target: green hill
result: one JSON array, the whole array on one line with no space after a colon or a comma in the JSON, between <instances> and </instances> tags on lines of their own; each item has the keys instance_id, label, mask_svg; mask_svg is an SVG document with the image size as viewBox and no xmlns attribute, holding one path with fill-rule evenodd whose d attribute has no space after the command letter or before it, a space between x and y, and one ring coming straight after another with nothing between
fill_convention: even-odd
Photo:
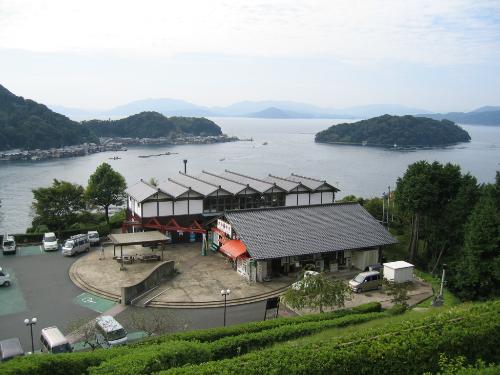
<instances>
[{"instance_id":1,"label":"green hill","mask_svg":"<svg viewBox=\"0 0 500 375\"><path fill-rule=\"evenodd\" d=\"M324 143L336 143L363 144L375 146L391 146L395 145L403 147L425 147L442 146L454 144L461 142L468 142L471 138L467 132L452 122L447 120L443 120L439 121L424 117L383 115L383 116L373 118L353 123L345 123L332 126L329 128L316 134L314 141Z\"/></svg>"},{"instance_id":2,"label":"green hill","mask_svg":"<svg viewBox=\"0 0 500 375\"><path fill-rule=\"evenodd\" d=\"M212 121L205 118L183 117L166 117L159 113L155 112L143 112L118 120L96 120L84 121L83 124L88 130L100 137L120 137L147 138L170 137L176 135L214 136L223 134L221 128Z\"/></svg>"},{"instance_id":3,"label":"green hill","mask_svg":"<svg viewBox=\"0 0 500 375\"><path fill-rule=\"evenodd\" d=\"M4 87L0 85L0 150L20 148L27 149L42 149L80 144L87 142L96 142L97 138L87 129L80 124L60 114L54 112L43 105L36 102L13 94Z\"/></svg>"}]
</instances>

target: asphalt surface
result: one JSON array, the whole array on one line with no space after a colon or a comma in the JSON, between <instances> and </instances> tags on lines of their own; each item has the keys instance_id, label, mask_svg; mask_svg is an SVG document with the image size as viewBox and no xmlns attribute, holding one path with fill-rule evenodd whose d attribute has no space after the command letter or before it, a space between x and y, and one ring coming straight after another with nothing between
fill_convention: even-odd
<instances>
[{"instance_id":1,"label":"asphalt surface","mask_svg":"<svg viewBox=\"0 0 500 375\"><path fill-rule=\"evenodd\" d=\"M0 336L0 340L18 336L25 351L31 351L31 342L30 329L24 323L24 319L36 317L38 321L33 327L35 350L40 349L40 332L42 328L56 325L63 333L67 333L67 327L69 323L84 318L93 319L98 313L74 303L73 299L83 292L73 284L68 275L69 267L78 256L71 258L62 256L59 252L52 252L26 256L0 255L0 266L8 273L15 273L15 279L10 287L0 287Z\"/></svg>"},{"instance_id":2,"label":"asphalt surface","mask_svg":"<svg viewBox=\"0 0 500 375\"><path fill-rule=\"evenodd\" d=\"M65 334L69 334L68 325L80 321L91 320L98 316L99 312L92 310L92 304L82 305L81 300L93 300L86 295L82 298L76 298L84 292L73 284L68 275L71 264L83 254L72 257L64 257L58 252L47 253L32 251L32 255L0 255L0 267L15 277L10 287L0 287L0 340L18 336L25 351L31 351L31 342L30 329L24 323L24 319L36 317L38 321L33 327L35 350L40 349L40 332L42 328L56 325ZM224 308L186 309L168 309L129 307L115 317L130 332L138 330L134 323L138 321L137 316L142 316L150 319L161 314L167 317L168 323L162 328L162 332L170 332L223 326ZM226 311L226 325L264 320L266 301L243 305L228 307ZM267 318L272 317L275 313L270 311Z\"/></svg>"}]
</instances>

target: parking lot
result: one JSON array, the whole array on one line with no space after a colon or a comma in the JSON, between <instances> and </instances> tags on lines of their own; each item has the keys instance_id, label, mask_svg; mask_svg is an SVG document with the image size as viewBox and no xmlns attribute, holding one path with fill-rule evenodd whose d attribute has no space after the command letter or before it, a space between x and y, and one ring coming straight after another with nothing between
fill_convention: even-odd
<instances>
[{"instance_id":1,"label":"parking lot","mask_svg":"<svg viewBox=\"0 0 500 375\"><path fill-rule=\"evenodd\" d=\"M64 257L58 252L45 253L38 245L28 247L21 247L16 255L0 255L0 265L12 278L12 284L8 287L0 287L0 340L12 337L19 337L26 352L31 350L30 328L24 325L24 319L35 317L39 320L33 330L35 349L39 348L40 329L56 325L66 334L68 323L85 318L92 319L100 313L88 307L98 304L92 298L79 297L83 292L72 283L68 275L68 269L76 258L70 258Z\"/></svg>"}]
</instances>

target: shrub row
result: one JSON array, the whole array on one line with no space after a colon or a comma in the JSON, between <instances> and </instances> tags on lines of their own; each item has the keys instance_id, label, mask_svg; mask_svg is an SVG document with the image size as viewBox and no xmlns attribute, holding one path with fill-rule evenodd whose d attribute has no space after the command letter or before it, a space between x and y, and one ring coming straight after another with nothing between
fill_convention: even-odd
<instances>
[{"instance_id":1,"label":"shrub row","mask_svg":"<svg viewBox=\"0 0 500 375\"><path fill-rule=\"evenodd\" d=\"M301 323L293 325L285 325L263 331L232 336L227 336L219 340L202 343L195 341L168 341L160 344L147 347L136 348L136 351L119 357L110 359L91 369L89 373L93 375L111 375L148 374L181 365L199 363L231 357L276 343L311 334L327 328L340 327L364 322L384 316L385 313L372 313L348 315L331 320Z\"/></svg>"},{"instance_id":2,"label":"shrub row","mask_svg":"<svg viewBox=\"0 0 500 375\"><path fill-rule=\"evenodd\" d=\"M293 345L280 346L253 352L239 357L163 371L159 373L164 375L179 374L315 374L353 374L383 373L398 374L419 373L438 370L439 353L446 353L452 356L464 355L470 362L480 358L488 362L498 362L500 358L500 337L498 333L500 329L499 303L491 305L485 305L483 310L475 308L466 308L405 323L367 330L337 339L324 340L299 346Z\"/></svg>"},{"instance_id":3,"label":"shrub row","mask_svg":"<svg viewBox=\"0 0 500 375\"><path fill-rule=\"evenodd\" d=\"M346 310L316 315L309 315L293 318L281 318L262 322L250 323L235 326L188 332L160 337L124 347L105 350L99 349L92 352L86 352L52 355L40 355L18 358L0 366L0 373L7 375L15 374L24 375L46 375L86 374L89 367L96 367L105 362L110 362L110 368L121 361L122 356L130 355L130 363L140 362L143 366L151 366L148 361L161 361L157 355L158 351L165 350L163 363L196 363L208 360L203 354L196 354L196 358L191 360L179 348L191 348L185 341L193 341L193 349L189 349L196 353L203 353L204 347L198 342L200 337L205 342L214 341L222 337L242 335L247 332L258 332L283 326L308 322L331 320L352 314L373 311L380 311L380 304L373 303L360 306L354 311ZM171 353L177 353L178 359ZM144 356L144 360L136 359ZM164 343L165 347L157 345ZM212 353L211 348L206 348ZM198 356L201 360L197 361Z\"/></svg>"},{"instance_id":4,"label":"shrub row","mask_svg":"<svg viewBox=\"0 0 500 375\"><path fill-rule=\"evenodd\" d=\"M144 346L162 343L166 341L179 340L185 340L187 341L194 340L202 342L211 342L229 336L235 336L247 333L252 333L275 328L280 326L335 319L341 317L352 314L358 314L381 311L381 304L378 302L371 302L354 308L351 310L340 310L332 312L320 314L313 314L290 318L279 318L271 320L257 322L247 323L225 327L206 329L179 333L149 338L133 345L134 346Z\"/></svg>"}]
</instances>

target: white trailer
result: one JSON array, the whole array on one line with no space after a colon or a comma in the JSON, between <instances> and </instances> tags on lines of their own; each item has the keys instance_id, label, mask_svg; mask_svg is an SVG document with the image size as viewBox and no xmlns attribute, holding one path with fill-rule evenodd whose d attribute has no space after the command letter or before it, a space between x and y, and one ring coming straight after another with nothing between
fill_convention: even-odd
<instances>
[{"instance_id":1,"label":"white trailer","mask_svg":"<svg viewBox=\"0 0 500 375\"><path fill-rule=\"evenodd\" d=\"M393 262L385 263L382 265L384 266L383 273L385 279L392 282L399 283L409 282L413 281L414 265L404 261L397 261Z\"/></svg>"}]
</instances>

